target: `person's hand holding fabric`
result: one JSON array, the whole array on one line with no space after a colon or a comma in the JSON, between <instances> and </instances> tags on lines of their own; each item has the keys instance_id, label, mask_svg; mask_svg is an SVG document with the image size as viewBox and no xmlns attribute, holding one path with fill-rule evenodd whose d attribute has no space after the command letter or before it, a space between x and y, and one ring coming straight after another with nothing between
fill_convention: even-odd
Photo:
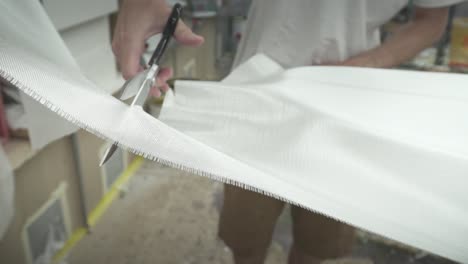
<instances>
[{"instance_id":1,"label":"person's hand holding fabric","mask_svg":"<svg viewBox=\"0 0 468 264\"><path fill-rule=\"evenodd\" d=\"M122 72L124 78L127 79L131 78L144 69L140 64L140 60L145 48L145 43L148 38L156 34L161 33L167 21L167 19L171 11L171 7L163 0L123 0L119 14L112 44L112 48ZM174 38L183 45L192 46L198 46L204 42L204 38L192 32L190 28L181 21L179 21L177 28L174 34ZM172 70L169 68L162 68L158 76L157 81L151 92L152 96L160 96L161 91L167 91L168 87L166 82L172 75Z\"/></svg>"}]
</instances>

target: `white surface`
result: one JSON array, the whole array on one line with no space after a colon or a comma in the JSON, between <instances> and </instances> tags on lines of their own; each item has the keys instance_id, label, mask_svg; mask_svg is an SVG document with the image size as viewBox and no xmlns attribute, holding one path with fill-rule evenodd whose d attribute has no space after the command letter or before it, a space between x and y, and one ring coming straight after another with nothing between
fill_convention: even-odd
<instances>
[{"instance_id":1,"label":"white surface","mask_svg":"<svg viewBox=\"0 0 468 264\"><path fill-rule=\"evenodd\" d=\"M72 56L60 38L53 26L50 20L44 12L39 2L34 0L5 0L0 2L0 32L2 32L0 38L7 38L13 43L21 43L21 46L30 52L34 52L44 60L60 65L62 69L77 72L79 68ZM31 144L33 149L37 150L51 142L75 131L77 127L59 118L40 103L21 93L20 95L27 117L27 122Z\"/></svg>"},{"instance_id":2,"label":"white surface","mask_svg":"<svg viewBox=\"0 0 468 264\"><path fill-rule=\"evenodd\" d=\"M264 53L286 68L316 64L328 64L344 60L349 57L370 49L379 44L379 27L390 19L402 8L408 4L408 0L355 0L351 1L333 0L301 0L293 1L271 0L254 0L250 9L246 30L243 35L234 65L238 65L258 53ZM415 4L434 7L448 5L464 1L462 0L415 0Z\"/></svg>"},{"instance_id":3,"label":"white surface","mask_svg":"<svg viewBox=\"0 0 468 264\"><path fill-rule=\"evenodd\" d=\"M62 30L99 17L115 12L118 8L117 0L43 0L43 5L47 13L58 30Z\"/></svg>"},{"instance_id":4,"label":"white surface","mask_svg":"<svg viewBox=\"0 0 468 264\"><path fill-rule=\"evenodd\" d=\"M177 95L168 94L161 115L162 122L153 118L138 107L129 107L111 96L81 75L75 67L68 66L65 62L49 60L31 39L22 42L17 39L32 26L26 23L24 31L8 30L0 40L0 76L14 83L24 91L67 119L96 134L117 142L133 151L175 167L187 170L222 181L257 190L322 213L348 223L460 262L468 263L468 198L467 194L468 178L468 125L466 118L468 111L468 78L463 75L336 67L304 67L285 71L267 57L257 56L234 72L224 83L208 82L179 82L176 87ZM47 40L60 45L59 37L51 36ZM17 21L23 13L15 12L18 16L6 21Z\"/></svg>"},{"instance_id":5,"label":"white surface","mask_svg":"<svg viewBox=\"0 0 468 264\"><path fill-rule=\"evenodd\" d=\"M402 242L464 263L468 262L468 197L467 193L468 179L468 126L465 120L468 113L468 91L465 87L468 80L464 75L424 73L401 71L324 67L303 67L279 73L279 67L264 57L257 56L234 72L224 85L205 82L177 82L176 97L167 97L159 119L189 136L241 162L268 174L269 179L263 179L254 173L238 176L238 181L362 228Z\"/></svg>"},{"instance_id":6,"label":"white surface","mask_svg":"<svg viewBox=\"0 0 468 264\"><path fill-rule=\"evenodd\" d=\"M123 79L117 70L117 66L114 55L111 49L110 26L108 17L101 17L82 24L76 27L61 31L60 34L68 48L77 62L84 75L96 84L112 93L119 89L123 84Z\"/></svg>"}]
</instances>

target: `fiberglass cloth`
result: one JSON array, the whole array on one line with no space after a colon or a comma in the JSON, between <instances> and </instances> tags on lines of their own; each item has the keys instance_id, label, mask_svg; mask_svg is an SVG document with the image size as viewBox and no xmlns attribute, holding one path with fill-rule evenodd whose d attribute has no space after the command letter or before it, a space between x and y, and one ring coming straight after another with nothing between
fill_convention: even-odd
<instances>
[{"instance_id":1,"label":"fiberglass cloth","mask_svg":"<svg viewBox=\"0 0 468 264\"><path fill-rule=\"evenodd\" d=\"M51 61L76 72L79 72L78 64L74 60L71 54L68 50L45 12L43 11L39 1L29 0L0 0L0 38L4 38L15 45L20 44L21 47L28 50L45 59ZM26 123L30 140L31 147L36 150L40 149L51 142L77 130L76 126L59 118L54 114L49 111L41 104L27 96L21 94L21 101L25 111Z\"/></svg>"},{"instance_id":2,"label":"fiberglass cloth","mask_svg":"<svg viewBox=\"0 0 468 264\"><path fill-rule=\"evenodd\" d=\"M390 70L325 67L304 67L285 71L266 57L258 55L239 68L222 83L204 82L177 82L175 95L166 98L160 120L195 139L218 150L239 161L267 174L267 180L254 174L243 175L237 180L242 183L348 223L464 263L468 263L468 122L468 98L467 77L461 75Z\"/></svg>"},{"instance_id":3,"label":"fiberglass cloth","mask_svg":"<svg viewBox=\"0 0 468 264\"><path fill-rule=\"evenodd\" d=\"M159 121L137 107L130 107L109 95L84 77L75 67L50 58L51 54L62 50L35 49L32 44L19 41L17 35L29 30L40 32L38 25L23 22L30 21L28 15L17 12L10 19L21 21L20 31L11 30L0 37L0 75L28 95L71 122L109 140L118 141L120 145L136 153L172 166L267 194L390 238L462 262L468 262L468 121L468 78L463 75L409 72L405 71L330 67L305 67L285 71L267 57L259 55L239 67L223 82L177 82L175 94L168 94ZM63 45L54 38L37 36L36 45ZM12 23L8 26L18 27L18 23ZM34 0L17 1L26 3Z\"/></svg>"}]
</instances>

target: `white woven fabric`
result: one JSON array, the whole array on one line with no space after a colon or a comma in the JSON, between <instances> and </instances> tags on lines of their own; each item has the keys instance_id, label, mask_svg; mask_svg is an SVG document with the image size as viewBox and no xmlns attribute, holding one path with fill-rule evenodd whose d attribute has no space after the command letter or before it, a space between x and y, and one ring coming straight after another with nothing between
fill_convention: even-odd
<instances>
[{"instance_id":1,"label":"white woven fabric","mask_svg":"<svg viewBox=\"0 0 468 264\"><path fill-rule=\"evenodd\" d=\"M107 94L85 78L74 68L49 59L28 44L16 41L17 31L11 30L0 38L0 75L29 95L68 120L96 134L114 141L135 152L175 167L258 191L299 205L362 228L461 262L468 262L468 121L468 77L461 75L330 67L305 67L285 71L270 59L260 55L240 67L222 83L210 82L177 82L176 95L168 94L159 121L137 108L131 108ZM23 29L41 30L25 23ZM22 14L16 14L20 21L28 21Z\"/></svg>"},{"instance_id":2,"label":"white woven fabric","mask_svg":"<svg viewBox=\"0 0 468 264\"><path fill-rule=\"evenodd\" d=\"M53 26L49 18L42 8L40 1L28 0L2 0L0 3L0 38L7 38L10 43L18 44L23 48L35 53L36 55L73 70L79 72L78 64L74 60L67 48ZM21 93L21 99L26 115L26 123L32 148L38 150L51 142L77 130L76 126L59 118L48 110L41 104L27 96Z\"/></svg>"},{"instance_id":3,"label":"white woven fabric","mask_svg":"<svg viewBox=\"0 0 468 264\"><path fill-rule=\"evenodd\" d=\"M348 223L432 252L466 263L468 259L468 122L468 100L467 77L462 75L413 72L390 70L320 67L307 67L284 71L276 64L263 56L256 56L233 73L223 84L206 82L177 82L175 97L169 96L166 100L160 118L163 122L251 167L268 174L268 180L253 174L241 175L239 182L266 191L273 196L285 199Z\"/></svg>"}]
</instances>

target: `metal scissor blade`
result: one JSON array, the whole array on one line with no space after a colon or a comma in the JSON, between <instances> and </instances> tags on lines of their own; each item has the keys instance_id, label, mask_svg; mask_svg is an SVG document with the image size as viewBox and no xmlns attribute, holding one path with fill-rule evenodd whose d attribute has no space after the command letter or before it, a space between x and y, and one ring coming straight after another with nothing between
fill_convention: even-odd
<instances>
[{"instance_id":1,"label":"metal scissor blade","mask_svg":"<svg viewBox=\"0 0 468 264\"><path fill-rule=\"evenodd\" d=\"M121 100L126 100L136 95L138 92L141 85L144 81L146 77L148 70L145 70L132 78L126 81L120 92L115 96Z\"/></svg>"},{"instance_id":2,"label":"metal scissor blade","mask_svg":"<svg viewBox=\"0 0 468 264\"><path fill-rule=\"evenodd\" d=\"M129 98L129 96L124 96L124 94L130 93L127 91L128 86L130 82L130 80L127 80L117 93L115 93L115 97L120 99L121 100L125 100ZM126 97L128 98L125 98Z\"/></svg>"},{"instance_id":3,"label":"metal scissor blade","mask_svg":"<svg viewBox=\"0 0 468 264\"><path fill-rule=\"evenodd\" d=\"M131 104L131 106L143 106L149 94L149 92L154 82L154 79L158 72L159 68L157 65L153 65L150 69L148 69L141 73L134 79L128 82L124 86L124 92L130 89L130 90L134 89L137 85L138 89L134 99ZM106 163L112 156L118 147L116 143L115 143L107 149L101 161L100 166Z\"/></svg>"},{"instance_id":4,"label":"metal scissor blade","mask_svg":"<svg viewBox=\"0 0 468 264\"><path fill-rule=\"evenodd\" d=\"M142 82L134 99L131 105L134 106L143 106L149 94L149 92L159 71L159 66L157 65L152 65L151 68L145 71L145 78L143 82Z\"/></svg>"},{"instance_id":5,"label":"metal scissor blade","mask_svg":"<svg viewBox=\"0 0 468 264\"><path fill-rule=\"evenodd\" d=\"M143 106L149 94L149 92L154 83L160 67L158 65L174 33L182 12L182 7L180 3L175 4L163 30L163 37L159 42L148 64L149 68L144 71L125 83L121 95L120 93L120 98L125 100L131 97L135 91L135 88L138 88L136 95L130 106ZM117 144L115 143L109 148L108 148L101 162L101 166L108 161L117 148Z\"/></svg>"},{"instance_id":6,"label":"metal scissor blade","mask_svg":"<svg viewBox=\"0 0 468 264\"><path fill-rule=\"evenodd\" d=\"M101 158L100 166L104 165L112 156L117 149L118 147L116 143L114 143L107 149L102 159Z\"/></svg>"}]
</instances>

